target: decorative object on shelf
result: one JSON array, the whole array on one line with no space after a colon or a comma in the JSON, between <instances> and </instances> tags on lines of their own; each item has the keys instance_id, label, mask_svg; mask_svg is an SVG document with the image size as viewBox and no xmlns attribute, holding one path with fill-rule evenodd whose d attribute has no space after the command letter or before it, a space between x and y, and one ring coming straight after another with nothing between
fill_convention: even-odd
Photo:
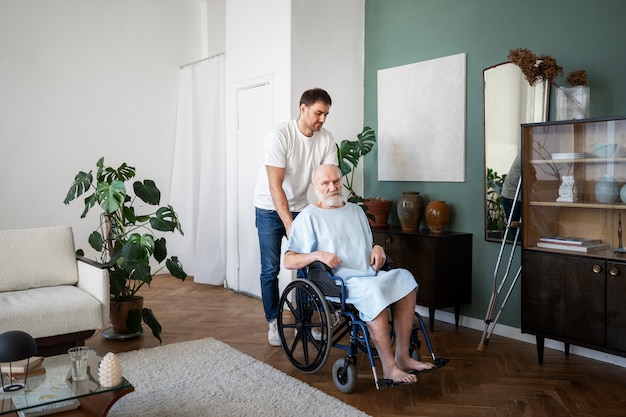
<instances>
[{"instance_id":1,"label":"decorative object on shelf","mask_svg":"<svg viewBox=\"0 0 626 417\"><path fill-rule=\"evenodd\" d=\"M571 120L588 118L590 114L589 108L590 106L590 90L587 84L586 70L577 70L569 73L565 82L570 86L564 87L557 86L556 95L556 120Z\"/></svg>"},{"instance_id":2,"label":"decorative object on shelf","mask_svg":"<svg viewBox=\"0 0 626 417\"><path fill-rule=\"evenodd\" d=\"M556 87L556 120L572 120L588 118L590 114L590 90L589 86L576 86L572 87Z\"/></svg>"},{"instance_id":3,"label":"decorative object on shelf","mask_svg":"<svg viewBox=\"0 0 626 417\"><path fill-rule=\"evenodd\" d=\"M108 352L102 359L99 365L98 372L99 381L101 386L106 387L111 387L116 386L120 384L122 380L122 372L120 363L117 357L113 352Z\"/></svg>"},{"instance_id":4,"label":"decorative object on shelf","mask_svg":"<svg viewBox=\"0 0 626 417\"><path fill-rule=\"evenodd\" d=\"M402 229L407 231L418 230L420 226L423 215L424 205L424 201L419 192L407 192L402 193L397 203L397 213Z\"/></svg>"},{"instance_id":5,"label":"decorative object on shelf","mask_svg":"<svg viewBox=\"0 0 626 417\"><path fill-rule=\"evenodd\" d=\"M10 392L17 391L26 387L28 375L30 358L36 356L38 352L37 346L35 341L29 334L22 331L13 330L0 334L0 363L9 363L25 360L27 361L24 374L20 374L12 369L11 365L9 365L9 372L6 373L7 380L5 381L5 372L0 372L0 391L5 392Z\"/></svg>"},{"instance_id":6,"label":"decorative object on shelf","mask_svg":"<svg viewBox=\"0 0 626 417\"><path fill-rule=\"evenodd\" d=\"M603 176L601 180L596 184L595 191L595 195L598 202L603 203L614 203L617 199L620 194L620 189L619 185L613 176L607 175Z\"/></svg>"},{"instance_id":7,"label":"decorative object on shelf","mask_svg":"<svg viewBox=\"0 0 626 417\"><path fill-rule=\"evenodd\" d=\"M619 247L614 250L616 253L626 253L626 248L623 247L622 240L622 230L621 213L618 213L618 246Z\"/></svg>"},{"instance_id":8,"label":"decorative object on shelf","mask_svg":"<svg viewBox=\"0 0 626 417\"><path fill-rule=\"evenodd\" d=\"M573 175L563 175L561 184L558 191L559 197L555 200L558 202L574 202L578 200L577 195L577 191Z\"/></svg>"},{"instance_id":9,"label":"decorative object on shelf","mask_svg":"<svg viewBox=\"0 0 626 417\"><path fill-rule=\"evenodd\" d=\"M435 200L428 203L426 206L424 214L424 219L429 229L433 233L443 233L449 222L450 216L449 208L446 202L441 200Z\"/></svg>"},{"instance_id":10,"label":"decorative object on shelf","mask_svg":"<svg viewBox=\"0 0 626 417\"><path fill-rule=\"evenodd\" d=\"M520 68L529 85L533 86L544 81L552 82L552 80L563 73L563 68L559 66L554 58L549 55L545 55L536 56L531 50L524 48L517 48L509 51L508 59Z\"/></svg>"},{"instance_id":11,"label":"decorative object on shelf","mask_svg":"<svg viewBox=\"0 0 626 417\"><path fill-rule=\"evenodd\" d=\"M626 183L625 185L621 187L620 192L620 200L624 203L626 203Z\"/></svg>"},{"instance_id":12,"label":"decorative object on shelf","mask_svg":"<svg viewBox=\"0 0 626 417\"><path fill-rule=\"evenodd\" d=\"M392 201L377 196L376 198L364 199L362 203L365 207L369 223L372 228L385 228L389 226L388 219L392 205Z\"/></svg>"},{"instance_id":13,"label":"decorative object on shelf","mask_svg":"<svg viewBox=\"0 0 626 417\"><path fill-rule=\"evenodd\" d=\"M618 145L616 144L607 144L599 143L594 145L594 152L597 157L602 158L611 158L614 154L616 150Z\"/></svg>"},{"instance_id":14,"label":"decorative object on shelf","mask_svg":"<svg viewBox=\"0 0 626 417\"><path fill-rule=\"evenodd\" d=\"M587 75L585 70L576 70L569 73L566 79L567 86L561 88L553 79L563 74L563 68L559 66L554 58L548 55L544 55L536 56L530 49L518 48L509 52L508 59L520 68L529 85L533 86L541 82L547 81L556 87L556 120L564 120L583 119L589 117L590 91L587 85Z\"/></svg>"}]
</instances>

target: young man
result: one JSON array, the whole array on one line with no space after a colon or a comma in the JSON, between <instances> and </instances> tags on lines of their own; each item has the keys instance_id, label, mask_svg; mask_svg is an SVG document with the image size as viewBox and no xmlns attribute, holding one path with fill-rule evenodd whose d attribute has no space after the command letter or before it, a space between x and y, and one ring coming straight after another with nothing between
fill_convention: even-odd
<instances>
[{"instance_id":1,"label":"young man","mask_svg":"<svg viewBox=\"0 0 626 417\"><path fill-rule=\"evenodd\" d=\"M332 102L328 92L318 88L304 91L300 100L300 112L298 118L278 126L266 136L264 161L255 190L256 223L260 247L261 269L260 279L263 303L266 319L269 324L268 341L273 346L281 346L276 323L276 318L279 300L278 275L280 269L281 243L283 236L288 236L293 219L308 205L307 194L313 170L321 164L338 164L335 141L331 133L322 127L326 120Z\"/></svg>"},{"instance_id":2,"label":"young man","mask_svg":"<svg viewBox=\"0 0 626 417\"><path fill-rule=\"evenodd\" d=\"M333 269L333 274L344 279L347 287L348 295L347 302L352 304L359 310L360 318L365 321L378 352L383 368L383 377L398 383L411 383L417 380L416 375L409 373L433 368L433 364L420 362L409 356L410 333L413 327L416 300L417 284L411 273L405 269L380 270L386 260L384 249L379 245L373 245L371 230L363 210L357 205L343 201L341 175L337 165L322 165L314 171L312 183L318 202L305 208L292 225L288 248L283 261L287 269L299 269L319 260ZM389 305L392 309L396 339L395 356L391 349L390 328L386 311Z\"/></svg>"}]
</instances>

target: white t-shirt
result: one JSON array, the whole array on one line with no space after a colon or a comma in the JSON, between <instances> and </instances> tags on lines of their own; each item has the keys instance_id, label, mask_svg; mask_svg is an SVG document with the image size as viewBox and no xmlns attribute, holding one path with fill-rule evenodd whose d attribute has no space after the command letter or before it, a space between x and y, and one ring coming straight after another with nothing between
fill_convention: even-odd
<instances>
[{"instance_id":1,"label":"white t-shirt","mask_svg":"<svg viewBox=\"0 0 626 417\"><path fill-rule=\"evenodd\" d=\"M308 205L307 193L311 180L312 171L320 165L325 164L338 165L335 141L331 133L323 128L314 133L312 137L307 137L301 133L295 119L278 126L265 136L265 148L263 160L255 190L255 206L262 209L275 210L269 188L266 166L271 166L285 169L283 186L289 205L290 212L299 212Z\"/></svg>"}]
</instances>

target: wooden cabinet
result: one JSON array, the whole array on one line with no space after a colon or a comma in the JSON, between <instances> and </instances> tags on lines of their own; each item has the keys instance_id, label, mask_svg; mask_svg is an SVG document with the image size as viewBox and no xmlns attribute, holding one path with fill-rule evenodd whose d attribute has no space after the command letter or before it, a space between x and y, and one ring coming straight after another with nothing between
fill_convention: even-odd
<instances>
[{"instance_id":1,"label":"wooden cabinet","mask_svg":"<svg viewBox=\"0 0 626 417\"><path fill-rule=\"evenodd\" d=\"M536 336L539 363L543 363L544 338L565 342L566 355L573 344L626 357L626 251L622 246L622 217L626 223L626 204L620 199L620 192L626 183L626 119L610 118L522 125L522 206L523 249L522 254L522 331ZM626 200L626 187L622 195Z\"/></svg>"},{"instance_id":2,"label":"wooden cabinet","mask_svg":"<svg viewBox=\"0 0 626 417\"><path fill-rule=\"evenodd\" d=\"M429 307L430 323L430 329L434 330L435 309L450 307L454 307L456 325L458 326L461 305L471 303L472 275L472 234L468 233L446 232L442 234L433 234L425 230L415 231L403 231L401 228L373 229L374 242L384 247L387 254L393 261L393 267L399 267L407 269L413 274L419 284L419 289L417 295L417 304Z\"/></svg>"}]
</instances>

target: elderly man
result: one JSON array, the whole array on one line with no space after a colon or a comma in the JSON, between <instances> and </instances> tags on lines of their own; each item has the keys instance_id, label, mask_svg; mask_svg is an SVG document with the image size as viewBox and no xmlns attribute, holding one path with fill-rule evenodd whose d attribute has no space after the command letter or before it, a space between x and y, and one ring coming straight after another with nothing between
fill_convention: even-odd
<instances>
[{"instance_id":1,"label":"elderly man","mask_svg":"<svg viewBox=\"0 0 626 417\"><path fill-rule=\"evenodd\" d=\"M409 356L410 335L413 325L417 289L418 285L409 271L400 268L387 271L380 270L386 260L384 249L379 245L372 245L372 234L366 217L362 209L357 205L344 201L342 193L341 174L336 165L322 165L314 171L312 183L318 202L305 208L292 224L288 247L284 260L285 267L289 269L300 269L318 260L332 268L335 275L344 278L348 292L347 302L353 304L359 311L361 319L366 322L382 363L384 378L392 380L396 383L413 383L418 379L412 372L431 369L434 364L417 361ZM395 356L392 350L388 318L386 312L387 306L391 306L396 336Z\"/></svg>"}]
</instances>

